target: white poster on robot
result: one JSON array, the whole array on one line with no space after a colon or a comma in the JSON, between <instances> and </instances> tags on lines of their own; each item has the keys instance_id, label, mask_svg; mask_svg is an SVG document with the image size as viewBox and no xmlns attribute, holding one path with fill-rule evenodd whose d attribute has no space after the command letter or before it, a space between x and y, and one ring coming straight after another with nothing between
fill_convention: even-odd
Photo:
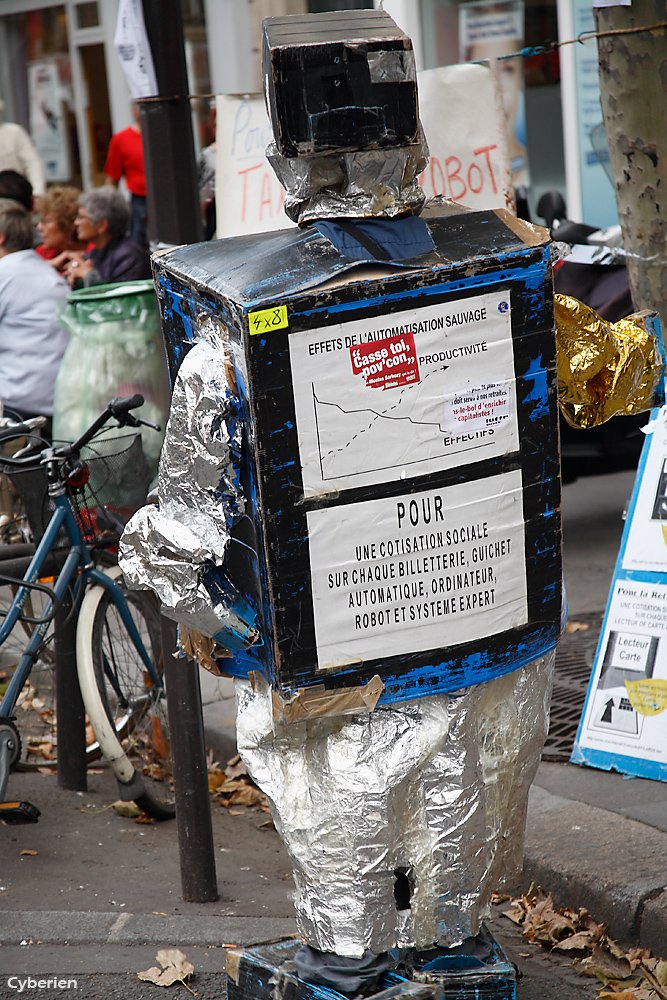
<instances>
[{"instance_id":1,"label":"white poster on robot","mask_svg":"<svg viewBox=\"0 0 667 1000\"><path fill-rule=\"evenodd\" d=\"M399 480L476 462L517 451L519 444L509 292L495 292L291 334L289 342L300 456L305 497Z\"/></svg>"},{"instance_id":2,"label":"white poster on robot","mask_svg":"<svg viewBox=\"0 0 667 1000\"><path fill-rule=\"evenodd\" d=\"M524 624L528 621L521 472L516 471L476 481L394 498L385 498L307 512L318 665L322 671L368 659L403 655L481 639Z\"/></svg>"},{"instance_id":3,"label":"white poster on robot","mask_svg":"<svg viewBox=\"0 0 667 1000\"><path fill-rule=\"evenodd\" d=\"M602 639L598 650L585 713L578 736L578 745L584 750L594 750L665 764L667 760L667 732L663 713L667 705L667 585L617 579L614 584Z\"/></svg>"},{"instance_id":4,"label":"white poster on robot","mask_svg":"<svg viewBox=\"0 0 667 1000\"><path fill-rule=\"evenodd\" d=\"M648 455L642 475L622 562L623 569L665 573L667 569L667 408L663 407L659 412L656 420L651 423L652 430Z\"/></svg>"}]
</instances>

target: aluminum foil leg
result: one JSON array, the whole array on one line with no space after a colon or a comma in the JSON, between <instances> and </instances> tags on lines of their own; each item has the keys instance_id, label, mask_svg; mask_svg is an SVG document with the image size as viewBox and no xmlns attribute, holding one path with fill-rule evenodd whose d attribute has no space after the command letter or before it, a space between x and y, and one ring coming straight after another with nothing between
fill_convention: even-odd
<instances>
[{"instance_id":1,"label":"aluminum foil leg","mask_svg":"<svg viewBox=\"0 0 667 1000\"><path fill-rule=\"evenodd\" d=\"M399 943L424 949L437 943L452 945L477 932L493 890L521 864L527 797L545 738L554 658L553 652L514 673L458 693L376 707L371 713L284 725L273 723L269 698L243 681L237 682L237 742L249 771L270 800L275 822L294 865L297 923L307 943L320 950L359 958L367 948L377 954ZM411 888L410 908L398 911L394 891L398 872L407 875Z\"/></svg>"}]
</instances>

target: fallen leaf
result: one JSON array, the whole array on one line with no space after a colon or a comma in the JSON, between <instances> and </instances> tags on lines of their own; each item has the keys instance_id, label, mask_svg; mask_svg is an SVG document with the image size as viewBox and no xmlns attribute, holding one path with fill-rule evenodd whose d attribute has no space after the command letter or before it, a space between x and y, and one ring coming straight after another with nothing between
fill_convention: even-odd
<instances>
[{"instance_id":1,"label":"fallen leaf","mask_svg":"<svg viewBox=\"0 0 667 1000\"><path fill-rule=\"evenodd\" d=\"M608 992L603 992L599 994L599 998L608 998L608 1000L637 1000L637 992L634 990L628 990Z\"/></svg>"},{"instance_id":2,"label":"fallen leaf","mask_svg":"<svg viewBox=\"0 0 667 1000\"><path fill-rule=\"evenodd\" d=\"M119 800L112 803L112 808L120 815L129 818L135 818L140 815L141 811L134 801L127 801Z\"/></svg>"},{"instance_id":3,"label":"fallen leaf","mask_svg":"<svg viewBox=\"0 0 667 1000\"><path fill-rule=\"evenodd\" d=\"M234 809L229 809L229 814L232 816L237 816L242 815L244 814L244 810Z\"/></svg>"},{"instance_id":4,"label":"fallen leaf","mask_svg":"<svg viewBox=\"0 0 667 1000\"><path fill-rule=\"evenodd\" d=\"M524 920L526 915L526 911L521 908L517 907L511 910L503 911L502 916L504 916L511 920L518 925L522 924Z\"/></svg>"},{"instance_id":5,"label":"fallen leaf","mask_svg":"<svg viewBox=\"0 0 667 1000\"><path fill-rule=\"evenodd\" d=\"M230 800L230 805L238 806L236 805L252 806L258 803L262 795L258 788L247 785L232 793Z\"/></svg>"},{"instance_id":6,"label":"fallen leaf","mask_svg":"<svg viewBox=\"0 0 667 1000\"><path fill-rule=\"evenodd\" d=\"M667 1000L667 991L652 971L647 967L646 963L641 962L637 970L640 971L644 974L646 982L657 995L663 1000Z\"/></svg>"},{"instance_id":7,"label":"fallen leaf","mask_svg":"<svg viewBox=\"0 0 667 1000\"><path fill-rule=\"evenodd\" d=\"M240 760L234 764L229 764L225 767L224 772L227 777L231 779L247 775L247 770L243 762Z\"/></svg>"},{"instance_id":8,"label":"fallen leaf","mask_svg":"<svg viewBox=\"0 0 667 1000\"><path fill-rule=\"evenodd\" d=\"M161 949L156 956L156 960L162 968L153 967L148 970L138 973L138 979L148 981L161 986L169 986L180 981L188 988L185 979L194 972L194 966L187 960L185 955L178 949Z\"/></svg>"},{"instance_id":9,"label":"fallen leaf","mask_svg":"<svg viewBox=\"0 0 667 1000\"><path fill-rule=\"evenodd\" d=\"M590 625L586 623L577 621L568 621L565 628L565 633L574 633L580 631L585 631L589 629Z\"/></svg>"},{"instance_id":10,"label":"fallen leaf","mask_svg":"<svg viewBox=\"0 0 667 1000\"><path fill-rule=\"evenodd\" d=\"M575 934L569 937L559 941L554 945L554 949L561 951L581 950L585 950L591 947L595 943L591 936L591 932L586 931L575 933Z\"/></svg>"},{"instance_id":11,"label":"fallen leaf","mask_svg":"<svg viewBox=\"0 0 667 1000\"><path fill-rule=\"evenodd\" d=\"M667 960L661 958L657 960L655 967L653 970L655 976L661 986L667 985Z\"/></svg>"},{"instance_id":12,"label":"fallen leaf","mask_svg":"<svg viewBox=\"0 0 667 1000\"><path fill-rule=\"evenodd\" d=\"M579 975L600 976L608 980L626 979L632 971L630 962L625 956L618 958L613 955L600 944L596 944L591 955L584 959L573 962L573 966Z\"/></svg>"},{"instance_id":13,"label":"fallen leaf","mask_svg":"<svg viewBox=\"0 0 667 1000\"><path fill-rule=\"evenodd\" d=\"M208 773L208 782L209 792L215 792L225 782L225 776L223 772L219 770L210 770Z\"/></svg>"},{"instance_id":14,"label":"fallen leaf","mask_svg":"<svg viewBox=\"0 0 667 1000\"><path fill-rule=\"evenodd\" d=\"M33 856L35 856L39 853L35 850L29 849L23 849L25 850L21 850L20 855Z\"/></svg>"},{"instance_id":15,"label":"fallen leaf","mask_svg":"<svg viewBox=\"0 0 667 1000\"><path fill-rule=\"evenodd\" d=\"M134 821L137 824L151 825L156 823L155 819L146 813L142 811L137 815Z\"/></svg>"}]
</instances>

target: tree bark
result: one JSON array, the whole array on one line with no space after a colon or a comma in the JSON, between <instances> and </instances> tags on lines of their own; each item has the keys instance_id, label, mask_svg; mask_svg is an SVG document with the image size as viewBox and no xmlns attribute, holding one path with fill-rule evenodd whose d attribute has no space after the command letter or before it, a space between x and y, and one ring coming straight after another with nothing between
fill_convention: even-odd
<instances>
[{"instance_id":1,"label":"tree bark","mask_svg":"<svg viewBox=\"0 0 667 1000\"><path fill-rule=\"evenodd\" d=\"M601 103L618 209L635 309L653 309L659 313L664 339L667 332L667 28L598 37L598 48ZM595 9L597 32L603 32L667 22L667 0L632 0L632 5Z\"/></svg>"}]
</instances>

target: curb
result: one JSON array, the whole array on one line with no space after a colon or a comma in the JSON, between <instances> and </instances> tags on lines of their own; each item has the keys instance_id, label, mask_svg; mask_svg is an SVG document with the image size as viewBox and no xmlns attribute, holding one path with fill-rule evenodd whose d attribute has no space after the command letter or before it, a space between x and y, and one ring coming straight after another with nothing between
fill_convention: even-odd
<instances>
[{"instance_id":1,"label":"curb","mask_svg":"<svg viewBox=\"0 0 667 1000\"><path fill-rule=\"evenodd\" d=\"M30 942L48 945L150 945L163 946L168 941L170 947L201 945L214 947L223 945L246 945L296 934L296 924L294 919L262 917L169 916L123 913L48 911L0 912L0 939L4 945L19 945Z\"/></svg>"},{"instance_id":2,"label":"curb","mask_svg":"<svg viewBox=\"0 0 667 1000\"><path fill-rule=\"evenodd\" d=\"M610 935L621 943L638 944L663 957L667 950L667 833L619 814L554 795L536 785L530 791L523 875L519 885L525 891L532 882L551 892L557 906L585 907L595 919L608 923Z\"/></svg>"}]
</instances>

